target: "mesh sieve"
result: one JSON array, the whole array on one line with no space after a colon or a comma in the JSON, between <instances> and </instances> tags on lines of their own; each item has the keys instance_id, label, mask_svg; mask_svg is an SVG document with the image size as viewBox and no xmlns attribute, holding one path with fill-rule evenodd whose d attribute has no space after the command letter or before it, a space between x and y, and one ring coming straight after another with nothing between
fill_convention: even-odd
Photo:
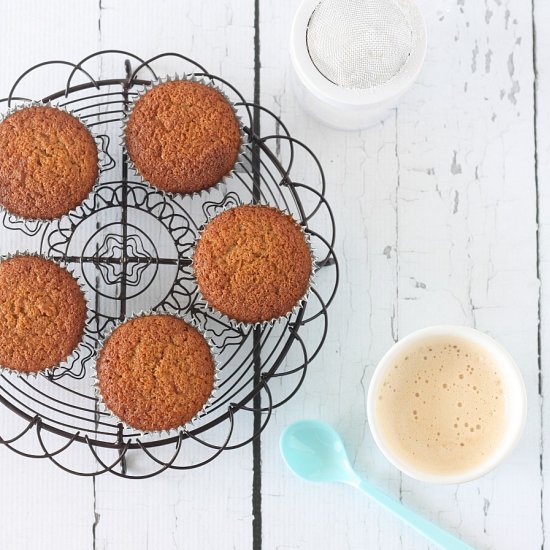
<instances>
[{"instance_id":1,"label":"mesh sieve","mask_svg":"<svg viewBox=\"0 0 550 550\"><path fill-rule=\"evenodd\" d=\"M322 0L317 6L312 14L307 28L306 39L309 55L317 70L326 78L340 87L351 89L365 89L377 87L387 82L397 75L405 66L415 45L417 36L408 8L409 0Z\"/></svg>"}]
</instances>

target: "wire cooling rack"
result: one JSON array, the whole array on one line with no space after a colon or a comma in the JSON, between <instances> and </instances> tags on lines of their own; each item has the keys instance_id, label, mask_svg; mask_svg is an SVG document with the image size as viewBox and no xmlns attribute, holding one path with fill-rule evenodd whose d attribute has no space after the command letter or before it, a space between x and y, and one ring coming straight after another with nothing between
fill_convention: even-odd
<instances>
[{"instance_id":1,"label":"wire cooling rack","mask_svg":"<svg viewBox=\"0 0 550 550\"><path fill-rule=\"evenodd\" d=\"M101 178L93 194L73 212L53 222L21 221L0 210L0 253L28 250L37 252L70 268L83 284L92 311L80 351L52 374L25 378L6 372L0 374L0 403L14 414L0 414L0 444L28 457L49 459L61 468L76 475L93 476L108 472L127 478L149 478L169 468L183 470L204 466L225 451L247 445L265 429L273 410L287 402L300 388L312 360L317 356L327 336L328 309L338 287L338 264L333 250L335 223L325 196L325 179L320 163L306 145L291 137L281 119L264 107L246 101L233 85L208 71L198 63L178 53L164 53L147 60L117 49L92 54L79 62L51 61L32 66L17 79L7 98L0 100L0 112L37 97L25 97L20 91L24 82L44 71L66 72L63 88L39 99L69 109L82 119L101 142ZM200 323L218 353L221 377L215 400L193 429L153 436L124 428L99 408L91 383L91 368L99 340L115 323L134 313L149 309L190 314ZM190 266L190 254L199 229L208 218L232 204L251 203L270 204L293 214L310 236L318 267L317 282L307 303L288 320L262 329L238 330L207 310L199 298ZM153 189L131 172L120 139L122 119L127 105L144 85L175 72L204 76L222 89L234 102L245 126L246 144L243 162L227 185L199 196L172 196ZM102 71L112 66L121 77L97 79L91 73ZM299 171L307 181L293 174Z\"/></svg>"}]
</instances>

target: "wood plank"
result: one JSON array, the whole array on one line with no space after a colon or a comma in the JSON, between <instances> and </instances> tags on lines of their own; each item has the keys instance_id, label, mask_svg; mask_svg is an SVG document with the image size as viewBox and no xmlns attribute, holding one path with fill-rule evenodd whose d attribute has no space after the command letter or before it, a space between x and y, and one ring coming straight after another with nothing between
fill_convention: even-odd
<instances>
[{"instance_id":1,"label":"wood plank","mask_svg":"<svg viewBox=\"0 0 550 550\"><path fill-rule=\"evenodd\" d=\"M93 500L92 485L89 479L73 477L62 471L45 459L32 459L21 457L0 445L0 484L3 494L0 500L0 513L4 518L0 532L0 548L24 548L59 549L65 540L74 548L92 548ZM77 4L69 0L58 0L53 3L39 3L25 0L17 3L9 3L3 6L0 21L0 97L7 96L12 84L21 73L34 64L53 59L78 60L97 46L98 2L87 0ZM38 99L54 91L64 88L68 72L67 67L53 68L39 72L37 78L30 77L22 82L21 89L26 96ZM38 250L38 241L25 238L21 232L0 229L0 253L28 248ZM4 408L0 409L0 435L6 437L19 431L25 424L11 412ZM19 447L37 453L40 449L34 432ZM89 453L84 447L76 447L72 459L77 465L85 462ZM56 445L61 446L66 440L56 439Z\"/></svg>"},{"instance_id":2,"label":"wood plank","mask_svg":"<svg viewBox=\"0 0 550 550\"><path fill-rule=\"evenodd\" d=\"M363 499L343 488L309 486L279 472L281 465L276 448L277 435L286 424L301 417L316 416L333 423L342 431L359 469L431 519L462 536L476 547L516 548L526 544L535 547L541 544L539 450L540 422L536 406L531 408L527 430L519 448L501 468L482 479L459 487L433 487L404 478L384 463L365 426L364 393L374 365L394 338L426 325L447 322L476 326L502 341L516 358L524 374L531 403L537 403L537 296L533 118L530 7L521 1L487 6L469 1L443 7L422 2L430 43L426 64L417 84L403 99L394 117L362 133L336 133L311 120L296 104L290 87L287 41L293 4L262 7L262 102L280 113L294 135L306 142L322 160L328 176L328 196L337 213L338 229L337 251L342 263L342 283L331 317L333 321L327 346L310 370L302 392L281 411L264 437L264 544L268 547L318 548L327 545L343 547L426 548L425 541ZM299 523L291 522L292 512L286 505L290 494L298 509L308 509L307 516ZM280 530L280 517L285 518L285 530Z\"/></svg>"},{"instance_id":3,"label":"wood plank","mask_svg":"<svg viewBox=\"0 0 550 550\"><path fill-rule=\"evenodd\" d=\"M357 469L376 473L376 478L387 490L398 491L399 476L378 453L373 452L366 416L366 392L375 362L393 342L395 337L397 269L396 186L398 172L394 113L374 128L361 132L339 132L326 127L306 114L296 102L292 87L288 51L288 38L295 2L261 4L261 103L280 116L292 135L309 146L321 161L326 175L328 200L334 212L337 228L336 253L340 262L341 278L338 293L329 313L329 333L323 350L310 366L302 389L292 400L280 409L262 437L263 467L263 547L268 548L386 548L396 527L383 530L390 523L382 510L362 495L342 486L320 486L299 481L284 467L278 448L280 431L292 421L310 417L323 419L341 431ZM297 155L291 176L294 180L316 186L318 178L316 169L306 155ZM329 289L332 281L331 267L319 271L317 287ZM306 345L312 346L318 337L314 326L310 331L305 329ZM284 395L284 388L272 383L274 390ZM289 356L288 364L293 365L297 357ZM304 510L296 522L296 510ZM320 230L328 233L330 228L326 225Z\"/></svg>"},{"instance_id":4,"label":"wood plank","mask_svg":"<svg viewBox=\"0 0 550 550\"><path fill-rule=\"evenodd\" d=\"M95 481L97 523L96 528L96 549L137 548L152 547L165 549L187 547L223 548L252 547L252 449L248 446L241 449L225 452L208 466L188 471L168 471L153 479L133 483L111 476L102 476ZM195 59L209 70L230 80L248 98L252 98L254 77L253 66L253 2L234 3L227 0L212 9L205 3L170 1L139 3L128 1L102 0L100 48L130 50L145 59L164 52L176 52ZM182 73L189 66L172 58L155 63L159 75ZM252 429L252 414L239 412L234 441L248 437ZM159 226L143 218L142 227L154 243L161 246L166 237ZM146 472L151 462L135 451L130 454L129 473ZM121 71L121 57L104 58L101 69L103 79ZM156 304L152 298L143 297L129 305L130 313L137 308L148 308ZM196 446L184 443L183 453L195 458ZM198 220L202 221L201 209L192 209ZM177 201L189 210L190 200ZM215 430L219 440L224 430ZM160 279L159 286L168 282Z\"/></svg>"}]
</instances>

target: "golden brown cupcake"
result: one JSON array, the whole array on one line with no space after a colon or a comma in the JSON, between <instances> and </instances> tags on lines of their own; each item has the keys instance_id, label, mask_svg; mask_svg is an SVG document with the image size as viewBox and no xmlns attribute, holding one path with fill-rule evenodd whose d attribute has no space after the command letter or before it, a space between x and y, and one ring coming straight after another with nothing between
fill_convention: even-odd
<instances>
[{"instance_id":1,"label":"golden brown cupcake","mask_svg":"<svg viewBox=\"0 0 550 550\"><path fill-rule=\"evenodd\" d=\"M157 431L174 429L184 425L195 417L207 402L213 390L215 379L215 365L208 343L196 329L177 317L169 315L147 315L133 318L117 327L104 343L97 361L97 381L99 392L105 404L112 413L131 427L143 431Z\"/></svg>"},{"instance_id":2,"label":"golden brown cupcake","mask_svg":"<svg viewBox=\"0 0 550 550\"><path fill-rule=\"evenodd\" d=\"M86 316L86 300L77 282L71 274L54 262L43 258L26 255L19 255L0 262L0 365L22 373L36 373L56 366L70 355L82 339Z\"/></svg>"},{"instance_id":3,"label":"golden brown cupcake","mask_svg":"<svg viewBox=\"0 0 550 550\"><path fill-rule=\"evenodd\" d=\"M233 168L237 160L241 142L240 127L231 105L219 91L207 85L187 80L175 80L159 84L148 91L134 104L125 129L125 143L129 156L142 177L158 189L176 193L192 193L206 189L220 182Z\"/></svg>"},{"instance_id":4,"label":"golden brown cupcake","mask_svg":"<svg viewBox=\"0 0 550 550\"><path fill-rule=\"evenodd\" d=\"M207 224L197 244L193 259L193 266L199 289L208 305L234 320L245 323L254 323L266 321L288 314L300 301L308 290L312 267L311 251L300 227L293 218L272 207L254 205L244 205L223 212Z\"/></svg>"},{"instance_id":5,"label":"golden brown cupcake","mask_svg":"<svg viewBox=\"0 0 550 550\"><path fill-rule=\"evenodd\" d=\"M54 219L68 212L80 204L90 192L96 181L98 174L98 155L96 143L87 129L78 119L64 111L48 106L31 106L16 111L8 115L0 124L0 204L10 212L24 218Z\"/></svg>"}]
</instances>

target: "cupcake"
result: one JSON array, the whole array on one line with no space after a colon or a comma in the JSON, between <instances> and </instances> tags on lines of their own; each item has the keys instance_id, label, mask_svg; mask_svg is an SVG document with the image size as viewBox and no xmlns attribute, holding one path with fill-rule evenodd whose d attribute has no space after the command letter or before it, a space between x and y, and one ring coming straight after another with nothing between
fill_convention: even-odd
<instances>
[{"instance_id":1,"label":"cupcake","mask_svg":"<svg viewBox=\"0 0 550 550\"><path fill-rule=\"evenodd\" d=\"M78 283L70 273L54 262L40 257L29 255L18 255L0 261L0 366L21 373L37 373L54 367L68 358L78 345L83 337L86 315L86 301Z\"/></svg>"},{"instance_id":2,"label":"cupcake","mask_svg":"<svg viewBox=\"0 0 550 550\"><path fill-rule=\"evenodd\" d=\"M241 144L241 130L232 105L221 92L211 86L192 80L169 80L153 87L137 100L130 111L125 130L125 145L130 158L139 174L152 185L161 190L174 193L191 193L198 192L216 185L235 167Z\"/></svg>"},{"instance_id":3,"label":"cupcake","mask_svg":"<svg viewBox=\"0 0 550 550\"><path fill-rule=\"evenodd\" d=\"M98 177L98 151L94 138L80 120L65 111L49 106L34 105L15 110L0 122L0 204L9 212L26 219L53 219L65 214L80 204L90 192Z\"/></svg>"},{"instance_id":4,"label":"cupcake","mask_svg":"<svg viewBox=\"0 0 550 550\"><path fill-rule=\"evenodd\" d=\"M203 409L212 394L215 382L215 364L207 341L197 330L180 318L170 315L152 314L133 318L118 326L105 341L99 354L96 365L98 392L103 402L113 415L132 428L147 432L154 431L166 431L183 426L197 416Z\"/></svg>"},{"instance_id":5,"label":"cupcake","mask_svg":"<svg viewBox=\"0 0 550 550\"><path fill-rule=\"evenodd\" d=\"M302 229L292 217L272 207L256 205L242 205L223 212L207 224L196 246L193 258L193 267L200 292L208 305L230 318L241 323L259 323L269 321L288 314L300 303L308 291L313 268L312 254Z\"/></svg>"}]
</instances>

